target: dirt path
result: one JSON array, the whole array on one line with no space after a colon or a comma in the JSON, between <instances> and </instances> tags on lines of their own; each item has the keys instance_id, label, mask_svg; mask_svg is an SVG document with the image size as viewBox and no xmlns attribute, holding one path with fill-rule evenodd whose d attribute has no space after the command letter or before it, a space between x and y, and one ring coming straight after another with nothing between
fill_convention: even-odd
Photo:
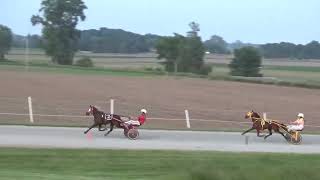
<instances>
[{"instance_id":1,"label":"dirt path","mask_svg":"<svg viewBox=\"0 0 320 180\"><path fill-rule=\"evenodd\" d=\"M34 113L43 114L56 114L83 115L90 104L100 105L102 109L109 109L108 102L110 98L115 98L115 113L133 116L137 116L140 108L146 108L149 112L148 117L184 118L184 110L189 109L191 118L198 119L238 121L244 121L244 114L248 111L253 109L259 112L268 112L268 118L281 120L286 123L294 119L298 111L306 114L306 124L316 125L320 126L320 91L300 88L265 85L186 78L178 78L161 76L157 77L130 77L114 76L61 74L34 72L20 72L0 70L0 77L1 86L0 91L0 112L27 113L27 96L33 96ZM50 117L35 117L35 122L39 124L62 125L90 125L89 119L82 118ZM244 128L248 126L239 124L204 122L192 122L192 128L197 129L234 128ZM152 120L147 123L146 127L157 128L185 128L185 121L168 121ZM21 116L8 116L0 115L0 122L5 123L27 123L28 117ZM306 130L319 130L319 128L311 129L310 127Z\"/></svg>"}]
</instances>

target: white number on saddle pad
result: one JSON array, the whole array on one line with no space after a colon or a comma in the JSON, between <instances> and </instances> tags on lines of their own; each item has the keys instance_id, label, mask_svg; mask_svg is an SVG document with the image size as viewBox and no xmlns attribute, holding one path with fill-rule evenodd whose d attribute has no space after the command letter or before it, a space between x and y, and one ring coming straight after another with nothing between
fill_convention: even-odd
<instances>
[{"instance_id":1,"label":"white number on saddle pad","mask_svg":"<svg viewBox=\"0 0 320 180\"><path fill-rule=\"evenodd\" d=\"M111 119L112 121L112 115L108 114L106 117L106 119L110 121Z\"/></svg>"}]
</instances>

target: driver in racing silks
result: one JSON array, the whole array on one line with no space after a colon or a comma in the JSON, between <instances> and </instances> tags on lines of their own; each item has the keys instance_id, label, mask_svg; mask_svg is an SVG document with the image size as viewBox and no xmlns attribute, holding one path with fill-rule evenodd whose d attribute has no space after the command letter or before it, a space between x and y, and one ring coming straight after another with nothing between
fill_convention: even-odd
<instances>
[{"instance_id":1,"label":"driver in racing silks","mask_svg":"<svg viewBox=\"0 0 320 180\"><path fill-rule=\"evenodd\" d=\"M142 109L140 110L141 114L138 116L137 120L130 120L125 122L125 125L131 125L140 126L144 124L146 120L147 109L146 111L146 109Z\"/></svg>"},{"instance_id":2,"label":"driver in racing silks","mask_svg":"<svg viewBox=\"0 0 320 180\"><path fill-rule=\"evenodd\" d=\"M303 113L299 113L298 116L297 120L296 120L289 125L287 127L289 132L294 130L295 131L300 131L304 129L304 115Z\"/></svg>"}]
</instances>

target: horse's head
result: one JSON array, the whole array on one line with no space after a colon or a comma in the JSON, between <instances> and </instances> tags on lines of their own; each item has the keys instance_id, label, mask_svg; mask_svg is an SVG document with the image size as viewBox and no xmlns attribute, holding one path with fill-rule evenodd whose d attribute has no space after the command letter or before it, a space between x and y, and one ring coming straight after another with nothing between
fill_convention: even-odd
<instances>
[{"instance_id":1,"label":"horse's head","mask_svg":"<svg viewBox=\"0 0 320 180\"><path fill-rule=\"evenodd\" d=\"M90 104L88 111L86 113L87 116L91 115L92 113L93 115L93 111L95 110L95 107L91 105Z\"/></svg>"},{"instance_id":2,"label":"horse's head","mask_svg":"<svg viewBox=\"0 0 320 180\"><path fill-rule=\"evenodd\" d=\"M259 114L255 112L253 110L248 112L247 112L245 116L246 119L251 118L260 118Z\"/></svg>"}]
</instances>

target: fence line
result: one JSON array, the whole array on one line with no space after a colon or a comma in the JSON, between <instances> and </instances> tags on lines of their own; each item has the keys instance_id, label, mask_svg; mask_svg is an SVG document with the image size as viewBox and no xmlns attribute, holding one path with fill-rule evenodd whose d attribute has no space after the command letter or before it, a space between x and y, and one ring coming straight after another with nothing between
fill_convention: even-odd
<instances>
[{"instance_id":1,"label":"fence line","mask_svg":"<svg viewBox=\"0 0 320 180\"><path fill-rule=\"evenodd\" d=\"M6 97L0 96L0 99L2 99L6 101L6 106L8 106L8 102L10 104L15 104L24 102L27 103L27 99L18 97ZM246 109L224 109L210 108L210 111L223 112L246 112L251 110L250 108ZM33 99L35 105L34 106L35 109L52 109L52 107L44 107L40 102L41 106L40 106L36 104L39 104L38 100L40 99L36 98L32 98L32 101ZM59 108L61 107L53 108L54 109L61 110L65 109L70 110L82 110L81 106L77 106L80 108ZM57 102L66 103L75 102L72 100L60 99L59 98ZM100 99L98 100L92 100L92 102L99 103L105 103L107 102ZM265 111L263 112L274 114L283 114L286 112L275 112ZM320 114L320 111L314 111L312 112L307 112L310 114ZM86 102L83 100L76 100L79 102ZM122 104L123 106L123 102L118 104ZM17 100L19 101L14 101ZM191 109L190 111L192 111Z\"/></svg>"},{"instance_id":2,"label":"fence line","mask_svg":"<svg viewBox=\"0 0 320 180\"><path fill-rule=\"evenodd\" d=\"M199 119L190 119L190 121L199 122L205 122L222 123L240 124L252 124L252 122L248 121L249 122L237 121L219 120L200 119ZM69 115L62 115L44 114L33 114L33 116L44 117L66 117L83 118L87 118L92 116ZM150 120L154 120L171 121L186 121L186 119L170 118L157 118L151 117L147 119ZM21 116L29 116L29 114L21 113L0 113L0 115L4 115ZM305 125L305 127L313 127L320 128L320 125Z\"/></svg>"},{"instance_id":3,"label":"fence line","mask_svg":"<svg viewBox=\"0 0 320 180\"><path fill-rule=\"evenodd\" d=\"M8 97L0 96L0 99L2 99L6 101L6 103L14 104L24 102L28 103L26 102L28 101L24 98L20 97ZM251 110L250 108L246 109L224 109L210 108L210 111L216 111L223 112L221 111L230 112L246 112ZM59 99L55 99L55 102L66 103L74 102L73 100ZM92 102L104 104L106 101L100 99L98 100L89 100ZM41 100L40 102L41 106L36 105L35 107L40 109L51 109L51 107L47 108L42 105ZM275 112L265 111L263 112L277 114L282 114L286 112ZM36 98L33 98L31 99L35 102L33 103L39 104L38 100L40 99ZM77 100L78 102L87 104L87 101L85 100ZM320 114L320 111L316 111L312 112L308 112L310 113L315 114ZM74 108L74 110L80 110L81 110L80 105L79 108ZM70 109L68 108L60 108L63 109ZM118 104L122 104L124 103L120 103ZM19 101L14 101L17 100Z\"/></svg>"},{"instance_id":4,"label":"fence line","mask_svg":"<svg viewBox=\"0 0 320 180\"><path fill-rule=\"evenodd\" d=\"M84 118L86 117L86 118L89 116L84 116L72 115L58 115L42 114L33 114L33 116L48 117L71 117L80 118ZM0 115L6 115L21 116L29 116L29 114L19 113L0 113Z\"/></svg>"}]
</instances>

